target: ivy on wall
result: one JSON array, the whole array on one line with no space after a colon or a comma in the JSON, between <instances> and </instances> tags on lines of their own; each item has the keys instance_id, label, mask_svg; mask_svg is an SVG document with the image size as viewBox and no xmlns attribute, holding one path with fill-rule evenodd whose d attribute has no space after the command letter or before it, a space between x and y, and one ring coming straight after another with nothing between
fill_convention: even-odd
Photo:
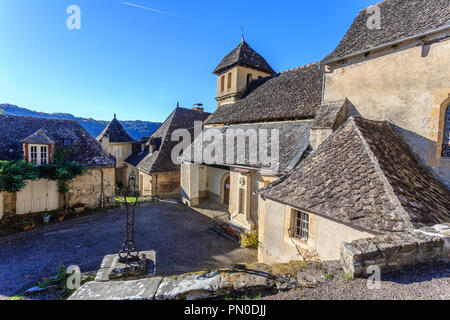
<instances>
[{"instance_id":1,"label":"ivy on wall","mask_svg":"<svg viewBox=\"0 0 450 320\"><path fill-rule=\"evenodd\" d=\"M71 150L66 148L55 150L54 159L51 164L37 166L31 163L28 163L23 160L0 161L0 192L4 191L12 193L18 192L26 186L27 181L41 179L57 181L58 189L61 194L68 193L70 182L76 177L84 174L87 170L86 166L75 161L70 161L66 160L66 156Z\"/></svg>"}]
</instances>

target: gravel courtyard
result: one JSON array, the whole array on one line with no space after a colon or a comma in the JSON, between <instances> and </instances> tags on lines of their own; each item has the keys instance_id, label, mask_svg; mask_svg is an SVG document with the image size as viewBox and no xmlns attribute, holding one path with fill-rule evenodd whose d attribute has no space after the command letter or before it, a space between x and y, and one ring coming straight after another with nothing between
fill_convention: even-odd
<instances>
[{"instance_id":1,"label":"gravel courtyard","mask_svg":"<svg viewBox=\"0 0 450 320\"><path fill-rule=\"evenodd\" d=\"M367 279L360 278L354 279L347 279L341 269L331 273L335 276L314 288L304 288L297 290L292 290L265 296L263 299L274 300L450 300L450 263L439 263L434 265L429 265L417 266L410 270L400 271L388 274L383 277L379 289L369 289L367 285Z\"/></svg>"},{"instance_id":2,"label":"gravel courtyard","mask_svg":"<svg viewBox=\"0 0 450 320\"><path fill-rule=\"evenodd\" d=\"M119 252L123 241L125 229L125 209L103 212L51 226L22 233L0 239L0 297L20 294L43 278L54 275L59 262L65 265L78 265L82 272L97 271L104 255ZM179 274L207 268L229 266L241 262L250 263L256 260L256 250L240 248L232 242L209 231L217 222L178 203L164 202L157 202L136 209L136 224L135 238L139 250L155 250L157 258L157 273L163 275Z\"/></svg>"}]
</instances>

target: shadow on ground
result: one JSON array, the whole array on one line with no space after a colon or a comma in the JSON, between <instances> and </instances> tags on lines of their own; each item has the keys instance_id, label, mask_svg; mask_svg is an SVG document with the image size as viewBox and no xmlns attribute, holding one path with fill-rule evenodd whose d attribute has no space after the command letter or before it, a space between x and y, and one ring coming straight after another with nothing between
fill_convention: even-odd
<instances>
[{"instance_id":1,"label":"shadow on ground","mask_svg":"<svg viewBox=\"0 0 450 320\"><path fill-rule=\"evenodd\" d=\"M43 278L54 275L60 262L66 266L77 265L85 272L97 270L104 256L120 251L125 235L125 209L112 212L103 212L87 217L61 223L55 227L36 231L27 235L19 234L6 240L0 238L0 295L9 296L22 293L27 288L34 285ZM157 274L162 275L179 274L211 268L230 266L240 262L249 263L256 261L257 251L238 247L232 242L210 231L218 222L178 203L170 202L156 202L147 206L136 209L135 238L139 250L155 250L157 257Z\"/></svg>"}]
</instances>

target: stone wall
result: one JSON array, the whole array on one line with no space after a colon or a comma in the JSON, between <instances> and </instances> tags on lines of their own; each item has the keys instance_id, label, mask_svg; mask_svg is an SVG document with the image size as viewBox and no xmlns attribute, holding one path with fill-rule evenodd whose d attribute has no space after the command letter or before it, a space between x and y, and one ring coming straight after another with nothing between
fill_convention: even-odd
<instances>
[{"instance_id":1,"label":"stone wall","mask_svg":"<svg viewBox=\"0 0 450 320\"><path fill-rule=\"evenodd\" d=\"M265 263L284 263L295 260L309 260L318 258L323 261L334 260L339 260L340 256L340 247L341 243L366 238L373 237L374 235L347 225L313 214L309 214L309 233L307 242L292 238L294 219L294 214L295 208L269 199L262 204L263 208L260 211L260 220L258 256L259 261Z\"/></svg>"},{"instance_id":2,"label":"stone wall","mask_svg":"<svg viewBox=\"0 0 450 320\"><path fill-rule=\"evenodd\" d=\"M102 179L102 170L103 172L103 188L105 197L114 197L115 193L115 168L105 168L103 169L90 169L86 174L77 177L72 181L70 190L67 197L69 207L81 203L85 204L91 208L96 208L100 206L100 199Z\"/></svg>"},{"instance_id":3,"label":"stone wall","mask_svg":"<svg viewBox=\"0 0 450 320\"><path fill-rule=\"evenodd\" d=\"M428 53L424 57L421 42L413 42L392 50L373 53L366 57L357 57L350 59L343 65L335 64L330 66L330 70L325 73L324 104L344 98L349 99L348 116L359 115L372 120L386 120L393 123L412 150L440 181L450 187L450 158L441 157L444 126L444 111L450 103L450 70L448 66L450 62L450 37L432 44Z\"/></svg>"},{"instance_id":4,"label":"stone wall","mask_svg":"<svg viewBox=\"0 0 450 320\"><path fill-rule=\"evenodd\" d=\"M350 243L342 243L341 248L341 264L345 272L354 277L363 276L367 276L367 268L370 266L378 266L382 272L388 272L410 267L417 264L430 263L450 260L450 222L446 224L398 233L392 233L383 235L368 239L362 239L356 240Z\"/></svg>"},{"instance_id":5,"label":"stone wall","mask_svg":"<svg viewBox=\"0 0 450 320\"><path fill-rule=\"evenodd\" d=\"M180 193L180 172L170 172L168 173L164 173L156 174L152 175L152 181L157 181L157 188L153 194L161 195L165 195L176 194ZM153 184L156 186L156 183Z\"/></svg>"}]
</instances>

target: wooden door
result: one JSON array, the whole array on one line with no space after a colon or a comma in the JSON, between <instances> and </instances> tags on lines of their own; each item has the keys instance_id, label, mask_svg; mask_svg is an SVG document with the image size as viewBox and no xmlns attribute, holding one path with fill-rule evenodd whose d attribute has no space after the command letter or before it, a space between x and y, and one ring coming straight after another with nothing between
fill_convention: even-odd
<instances>
[{"instance_id":1,"label":"wooden door","mask_svg":"<svg viewBox=\"0 0 450 320\"><path fill-rule=\"evenodd\" d=\"M29 181L24 189L17 193L16 212L18 214L25 214L35 212L39 212L55 210L59 208L59 197L58 188L56 182L42 179L34 181Z\"/></svg>"}]
</instances>

